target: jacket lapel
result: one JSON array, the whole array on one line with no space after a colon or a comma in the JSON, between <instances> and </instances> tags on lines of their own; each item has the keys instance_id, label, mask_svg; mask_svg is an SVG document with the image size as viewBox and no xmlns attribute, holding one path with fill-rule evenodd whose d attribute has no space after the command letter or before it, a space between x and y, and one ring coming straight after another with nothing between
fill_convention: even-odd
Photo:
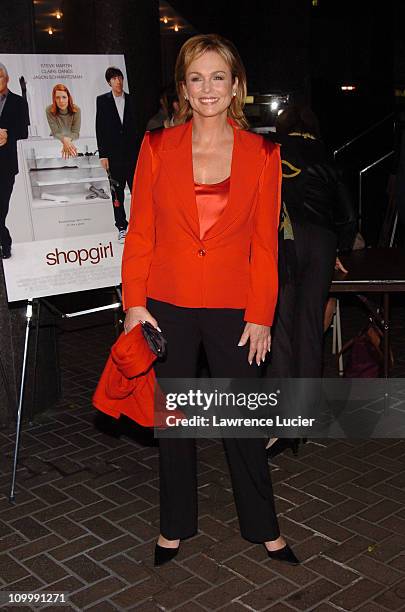
<instances>
[{"instance_id":1,"label":"jacket lapel","mask_svg":"<svg viewBox=\"0 0 405 612\"><path fill-rule=\"evenodd\" d=\"M185 214L186 219L193 233L199 238L199 223L194 184L192 157L192 122L190 121L184 125L182 130L168 128L168 141L165 147L159 154L162 160L162 166L173 187L173 191L178 199L182 204Z\"/></svg>"},{"instance_id":2,"label":"jacket lapel","mask_svg":"<svg viewBox=\"0 0 405 612\"><path fill-rule=\"evenodd\" d=\"M206 233L204 237L204 241L214 238L225 230L241 213L252 200L254 193L258 186L258 181L264 165L265 157L261 152L261 141L250 137L246 138L245 132L233 126L234 132L234 145L232 159L230 187L228 202L222 214L217 221Z\"/></svg>"},{"instance_id":3,"label":"jacket lapel","mask_svg":"<svg viewBox=\"0 0 405 612\"><path fill-rule=\"evenodd\" d=\"M127 126L129 116L130 112L130 101L129 96L128 94L124 92L124 97L125 101L123 119L123 126Z\"/></svg>"},{"instance_id":4,"label":"jacket lapel","mask_svg":"<svg viewBox=\"0 0 405 612\"><path fill-rule=\"evenodd\" d=\"M109 91L108 97L111 108L112 116L114 117L114 121L120 126L122 125L115 101L114 102L113 93Z\"/></svg>"},{"instance_id":5,"label":"jacket lapel","mask_svg":"<svg viewBox=\"0 0 405 612\"><path fill-rule=\"evenodd\" d=\"M204 241L214 238L225 230L241 213L252 200L265 162L265 157L262 153L262 144L259 138L252 139L251 135L233 126L234 132L234 144L232 157L230 189L228 202L223 212L217 221L207 232L204 237ZM199 238L200 229L196 202L192 158L192 121L188 121L181 129L167 130L167 140L164 148L159 153L162 160L162 165L177 197L182 204L187 222L195 236Z\"/></svg>"},{"instance_id":6,"label":"jacket lapel","mask_svg":"<svg viewBox=\"0 0 405 612\"><path fill-rule=\"evenodd\" d=\"M0 127L2 127L1 124L1 120L3 120L3 122L7 121L12 114L13 100L13 93L9 90L4 104L2 113L0 117Z\"/></svg>"}]
</instances>

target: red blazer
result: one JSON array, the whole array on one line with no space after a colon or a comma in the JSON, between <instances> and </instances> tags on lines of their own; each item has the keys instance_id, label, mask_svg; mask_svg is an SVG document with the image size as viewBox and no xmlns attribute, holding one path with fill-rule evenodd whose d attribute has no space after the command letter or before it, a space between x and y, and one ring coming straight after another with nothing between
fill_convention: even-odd
<instances>
[{"instance_id":1,"label":"red blazer","mask_svg":"<svg viewBox=\"0 0 405 612\"><path fill-rule=\"evenodd\" d=\"M124 308L145 305L147 297L185 307L228 308L245 309L245 320L264 325L272 325L277 296L277 240L280 206L281 168L279 147L259 136L237 128L233 123L234 139L229 199L225 210L203 239L199 239L199 225L194 186L192 158L192 121L185 124L155 132L146 132L139 157L133 186L130 221L123 254L122 271Z\"/></svg>"},{"instance_id":2,"label":"red blazer","mask_svg":"<svg viewBox=\"0 0 405 612\"><path fill-rule=\"evenodd\" d=\"M154 370L152 366L157 356L151 351L143 336L141 325L137 324L127 335L123 332L112 347L106 364L92 399L94 406L101 411L117 419L123 414L144 427L157 427L161 429L167 427L166 420L168 413L166 406L166 396L157 384ZM185 415L179 410L169 412L176 417L182 419Z\"/></svg>"},{"instance_id":3,"label":"red blazer","mask_svg":"<svg viewBox=\"0 0 405 612\"><path fill-rule=\"evenodd\" d=\"M156 357L149 348L143 336L141 325L137 324L128 334L122 333L113 346L93 397L93 405L101 411L118 419L122 413L143 426L153 427L154 423L154 402L156 378L152 365Z\"/></svg>"}]
</instances>

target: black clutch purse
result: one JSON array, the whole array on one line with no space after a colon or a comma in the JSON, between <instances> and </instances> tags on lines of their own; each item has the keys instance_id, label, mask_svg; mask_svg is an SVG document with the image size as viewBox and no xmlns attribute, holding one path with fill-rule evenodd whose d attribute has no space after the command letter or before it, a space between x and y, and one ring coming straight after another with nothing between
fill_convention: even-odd
<instances>
[{"instance_id":1,"label":"black clutch purse","mask_svg":"<svg viewBox=\"0 0 405 612\"><path fill-rule=\"evenodd\" d=\"M145 339L151 351L158 357L162 357L165 355L167 342L162 333L148 322L147 321L143 322L141 320L142 331Z\"/></svg>"}]
</instances>

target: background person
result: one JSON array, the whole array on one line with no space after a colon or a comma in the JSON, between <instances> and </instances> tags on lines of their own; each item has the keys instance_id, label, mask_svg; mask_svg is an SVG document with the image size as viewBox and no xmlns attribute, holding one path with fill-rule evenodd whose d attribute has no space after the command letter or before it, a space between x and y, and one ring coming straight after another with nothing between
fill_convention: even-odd
<instances>
[{"instance_id":1,"label":"background person","mask_svg":"<svg viewBox=\"0 0 405 612\"><path fill-rule=\"evenodd\" d=\"M97 97L96 104L96 133L100 162L104 169L110 172L111 176L118 184L115 188L115 195L112 199L115 224L118 230L118 240L123 244L128 224L124 207L126 183L132 189L137 153L137 142L134 112L133 114L131 96L123 90L124 79L122 71L115 67L110 67L106 70L105 77L107 82L111 88L111 91Z\"/></svg>"},{"instance_id":2,"label":"background person","mask_svg":"<svg viewBox=\"0 0 405 612\"><path fill-rule=\"evenodd\" d=\"M176 123L176 117L178 113L179 109L179 103L177 95L168 95L168 110L169 108L168 116L164 123L164 127L168 128L169 127L173 127Z\"/></svg>"},{"instance_id":3,"label":"background person","mask_svg":"<svg viewBox=\"0 0 405 612\"><path fill-rule=\"evenodd\" d=\"M68 88L62 84L56 84L52 91L52 104L46 108L46 115L52 136L60 140L63 146L62 151L62 158L77 157L77 148L72 142L80 137L81 118L81 112L79 107L75 104Z\"/></svg>"},{"instance_id":4,"label":"background person","mask_svg":"<svg viewBox=\"0 0 405 612\"><path fill-rule=\"evenodd\" d=\"M28 108L26 101L20 96L12 92L8 88L9 76L6 66L0 62L0 187L0 233L1 253L3 260L11 257L12 238L6 225L6 219L9 209L9 204L13 189L16 174L18 173L17 140L27 138L29 121Z\"/></svg>"},{"instance_id":5,"label":"background person","mask_svg":"<svg viewBox=\"0 0 405 612\"><path fill-rule=\"evenodd\" d=\"M324 313L335 266L345 271L336 256L338 251L351 249L356 231L356 219L347 190L334 163L328 156L321 140L317 118L309 108L294 105L285 109L278 117L276 123L276 139L281 145L281 155L283 172L282 189L282 199L284 204L282 225L279 237L279 294L273 333L271 354L267 374L273 378L299 378L316 379L322 376L322 357L324 333ZM287 443L280 439L279 446ZM306 414L304 405L301 414Z\"/></svg>"},{"instance_id":6,"label":"background person","mask_svg":"<svg viewBox=\"0 0 405 612\"><path fill-rule=\"evenodd\" d=\"M128 334L141 320L160 327L168 342L167 359L155 365L157 377L195 377L200 344L204 345L212 377L256 378L270 346L270 332L277 295L277 234L280 200L280 160L278 147L247 131L243 108L246 92L246 75L237 51L231 43L216 35L200 35L189 39L180 50L176 65L176 82L180 104L176 127L146 133L139 157L133 191L130 224L123 255L123 296L126 313L125 330ZM279 532L264 439L224 439L242 537L264 544L270 557L293 563L298 562ZM197 532L197 490L195 441L191 439L160 439L159 443L161 532L155 550L155 564L160 565L176 555L181 540Z\"/></svg>"},{"instance_id":7,"label":"background person","mask_svg":"<svg viewBox=\"0 0 405 612\"><path fill-rule=\"evenodd\" d=\"M175 123L175 118L179 108L179 103L175 86L174 83L162 91L160 98L160 107L158 111L148 122L146 128L147 131L163 127L172 127Z\"/></svg>"}]
</instances>

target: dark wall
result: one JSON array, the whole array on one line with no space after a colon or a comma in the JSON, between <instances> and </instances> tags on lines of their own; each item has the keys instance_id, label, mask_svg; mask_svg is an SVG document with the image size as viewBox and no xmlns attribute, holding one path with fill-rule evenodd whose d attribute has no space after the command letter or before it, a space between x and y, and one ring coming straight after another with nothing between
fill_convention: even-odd
<instances>
[{"instance_id":1,"label":"dark wall","mask_svg":"<svg viewBox=\"0 0 405 612\"><path fill-rule=\"evenodd\" d=\"M161 35L162 77L162 88L165 88L174 82L175 64L178 53L182 45L189 37L180 33L176 35ZM158 109L159 105L157 105L156 112Z\"/></svg>"},{"instance_id":2,"label":"dark wall","mask_svg":"<svg viewBox=\"0 0 405 612\"><path fill-rule=\"evenodd\" d=\"M253 92L266 93L277 91L294 92L309 95L310 84L309 77L308 51L309 47L309 3L292 0L273 0L269 2L245 3L249 10L243 11L235 25L229 33L238 47L247 69L249 90Z\"/></svg>"},{"instance_id":3,"label":"dark wall","mask_svg":"<svg viewBox=\"0 0 405 612\"><path fill-rule=\"evenodd\" d=\"M394 1L387 0L382 4L367 4L367 11L363 3L346 0L320 1L318 9L312 11L311 28L311 54L310 59L314 108L320 116L324 134L332 144L337 146L370 126L393 109L393 63L395 32ZM355 93L342 93L340 88L343 83L354 84L358 87Z\"/></svg>"},{"instance_id":4,"label":"dark wall","mask_svg":"<svg viewBox=\"0 0 405 612\"><path fill-rule=\"evenodd\" d=\"M247 69L249 90L263 93L279 89L301 93L301 98L309 98L321 117L324 132L330 141L340 144L390 111L393 104L393 55L396 48L395 70L398 82L401 74L405 88L405 73L403 24L405 16L404 0L386 0L382 3L355 2L351 0L318 0L318 6L312 6L311 0L251 0L236 8L217 0L207 0L203 3L192 3L187 0L172 0L171 4L200 32L216 32L230 38L237 46ZM340 84L354 80L360 87L355 95L340 94Z\"/></svg>"},{"instance_id":5,"label":"dark wall","mask_svg":"<svg viewBox=\"0 0 405 612\"><path fill-rule=\"evenodd\" d=\"M0 31L1 53L29 53L33 52L34 48L33 40L34 36L33 29L33 9L32 0L13 0L12 3L1 2L0 9Z\"/></svg>"},{"instance_id":6,"label":"dark wall","mask_svg":"<svg viewBox=\"0 0 405 612\"><path fill-rule=\"evenodd\" d=\"M237 8L226 3L209 1L200 5L183 0L174 0L170 3L201 33L215 32L232 40L237 47L247 70L249 92L267 93L278 90L304 92L307 97L310 90L309 67L309 31L311 2L302 0L250 0Z\"/></svg>"},{"instance_id":7,"label":"dark wall","mask_svg":"<svg viewBox=\"0 0 405 612\"><path fill-rule=\"evenodd\" d=\"M405 2L397 2L394 7L394 75L395 85L403 89L405 88L405 38L404 34L405 12Z\"/></svg>"}]
</instances>

